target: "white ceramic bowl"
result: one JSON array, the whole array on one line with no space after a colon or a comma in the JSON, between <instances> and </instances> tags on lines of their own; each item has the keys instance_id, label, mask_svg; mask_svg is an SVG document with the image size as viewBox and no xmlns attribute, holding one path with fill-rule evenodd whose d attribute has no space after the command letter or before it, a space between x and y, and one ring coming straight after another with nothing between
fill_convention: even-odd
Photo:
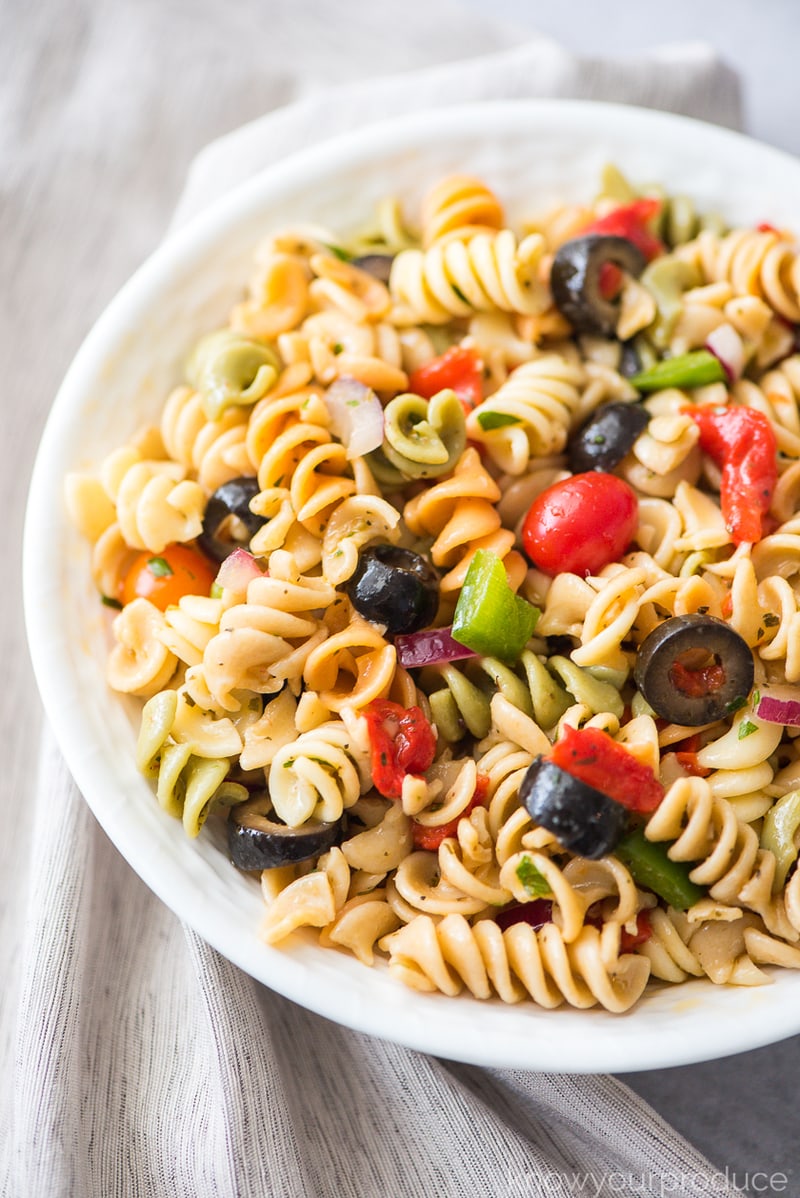
<instances>
[{"instance_id":1,"label":"white ceramic bowl","mask_svg":"<svg viewBox=\"0 0 800 1198\"><path fill-rule=\"evenodd\" d=\"M103 677L111 614L99 604L89 573L89 551L67 520L62 494L65 470L90 468L146 419L155 419L194 339L222 322L246 278L253 248L266 231L303 218L346 232L371 215L374 203L389 191L414 203L431 183L447 171L465 170L487 179L505 203L511 221L564 200L591 197L604 164L612 160L636 181L657 180L733 221L796 224L800 210L800 162L735 134L669 115L601 104L537 101L489 103L442 110L371 127L289 158L235 191L162 245L120 292L85 341L60 389L43 437L31 488L25 539L25 599L31 651L44 704L69 767L101 825L134 869L176 914L236 965L282 994L337 1022L435 1054L480 1064L578 1072L633 1070L699 1061L763 1045L800 1031L800 974L776 971L773 985L754 989L717 988L707 981L659 988L625 1016L561 1009L555 1011L412 992L390 978L385 968L366 969L352 958L299 939L292 947L268 948L257 937L262 908L258 886L228 863L222 842L207 829L196 842L187 839L180 824L164 814L132 762L139 705L110 694ZM40 569L42 545L47 547L49 569Z\"/></svg>"}]
</instances>

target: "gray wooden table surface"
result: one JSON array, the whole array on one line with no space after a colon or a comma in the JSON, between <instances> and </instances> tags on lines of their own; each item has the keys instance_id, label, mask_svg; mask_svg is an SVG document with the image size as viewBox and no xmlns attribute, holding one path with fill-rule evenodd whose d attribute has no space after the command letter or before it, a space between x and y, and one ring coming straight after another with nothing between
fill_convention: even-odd
<instances>
[{"instance_id":1,"label":"gray wooden table surface","mask_svg":"<svg viewBox=\"0 0 800 1198\"><path fill-rule=\"evenodd\" d=\"M0 693L0 723L4 833L0 838L0 964L5 1012L0 1039L0 1078L9 1076L13 1057L13 1012L24 916L25 879L19 863L33 850L29 802L34 783L41 716L24 640L19 567L25 494L38 438L59 380L85 333L111 296L162 236L192 157L207 141L280 104L326 85L456 58L514 41L514 29L538 28L576 49L605 53L673 40L704 38L717 45L744 75L749 130L774 143L800 153L795 60L800 13L789 0L711 0L705 5L672 2L662 26L663 4L604 4L589 0L557 6L516 0L396 0L368 7L351 0L284 3L279 0L0 0L0 266L2 277L0 360L2 536L5 577L0 593L0 656L5 674ZM796 1078L800 1072L800 1039L720 1062L625 1078L723 1170L791 1177L786 1186L753 1184L753 1192L800 1193L800 1169L796 1169ZM428 36L433 15L450 30L446 39ZM48 545L40 545L41 570L48 570Z\"/></svg>"}]
</instances>

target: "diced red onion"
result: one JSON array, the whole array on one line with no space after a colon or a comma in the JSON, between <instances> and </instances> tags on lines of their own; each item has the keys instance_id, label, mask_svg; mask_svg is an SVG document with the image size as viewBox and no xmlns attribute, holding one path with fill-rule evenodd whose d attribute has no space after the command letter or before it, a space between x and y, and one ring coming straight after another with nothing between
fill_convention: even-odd
<instances>
[{"instance_id":1,"label":"diced red onion","mask_svg":"<svg viewBox=\"0 0 800 1198\"><path fill-rule=\"evenodd\" d=\"M730 382L734 382L742 375L745 364L745 356L743 343L741 337L731 324L724 323L713 330L706 339L705 347L718 358Z\"/></svg>"},{"instance_id":2,"label":"diced red onion","mask_svg":"<svg viewBox=\"0 0 800 1198\"><path fill-rule=\"evenodd\" d=\"M755 705L755 714L765 722L795 727L800 726L800 687L788 685L777 685L773 687L760 689L758 699Z\"/></svg>"},{"instance_id":3,"label":"diced red onion","mask_svg":"<svg viewBox=\"0 0 800 1198\"><path fill-rule=\"evenodd\" d=\"M503 930L517 923L527 923L536 930L552 922L552 901L545 899L537 899L530 902L507 908L497 913L495 919L497 923Z\"/></svg>"},{"instance_id":4,"label":"diced red onion","mask_svg":"<svg viewBox=\"0 0 800 1198\"><path fill-rule=\"evenodd\" d=\"M240 547L234 550L221 564L216 580L218 586L239 592L244 592L252 579L262 577L265 573L252 554Z\"/></svg>"},{"instance_id":5,"label":"diced red onion","mask_svg":"<svg viewBox=\"0 0 800 1198\"><path fill-rule=\"evenodd\" d=\"M450 627L432 629L425 629L415 633L399 635L394 638L399 664L406 668L414 668L468 658L476 656L475 652L452 638Z\"/></svg>"},{"instance_id":6,"label":"diced red onion","mask_svg":"<svg viewBox=\"0 0 800 1198\"><path fill-rule=\"evenodd\" d=\"M374 392L360 381L347 377L338 378L328 389L325 398L331 418L331 426L334 433L346 448L348 460L353 460L379 447L383 443L384 427L383 408Z\"/></svg>"}]
</instances>

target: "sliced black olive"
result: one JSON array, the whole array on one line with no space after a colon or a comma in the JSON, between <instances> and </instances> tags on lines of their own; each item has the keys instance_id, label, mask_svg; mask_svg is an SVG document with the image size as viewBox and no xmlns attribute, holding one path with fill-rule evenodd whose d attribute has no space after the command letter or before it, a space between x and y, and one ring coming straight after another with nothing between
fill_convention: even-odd
<instances>
[{"instance_id":1,"label":"sliced black olive","mask_svg":"<svg viewBox=\"0 0 800 1198\"><path fill-rule=\"evenodd\" d=\"M248 545L251 538L265 522L264 518L253 513L250 509L250 503L260 489L256 478L243 476L229 481L218 488L209 498L203 521L203 531L197 540L204 551L216 561L222 561L236 549Z\"/></svg>"},{"instance_id":2,"label":"sliced black olive","mask_svg":"<svg viewBox=\"0 0 800 1198\"><path fill-rule=\"evenodd\" d=\"M642 359L636 346L633 341L625 341L622 345L618 370L621 375L626 378L630 378L639 373L643 370L644 366Z\"/></svg>"},{"instance_id":3,"label":"sliced black olive","mask_svg":"<svg viewBox=\"0 0 800 1198\"><path fill-rule=\"evenodd\" d=\"M617 301L604 297L601 288L601 269L609 262L635 277L639 277L647 262L641 250L629 240L616 236L590 234L566 242L557 250L552 265L550 282L553 299L560 312L568 319L577 332L592 332L610 336L615 335L619 316L619 305Z\"/></svg>"},{"instance_id":4,"label":"sliced black olive","mask_svg":"<svg viewBox=\"0 0 800 1198\"><path fill-rule=\"evenodd\" d=\"M361 256L353 259L352 265L368 273L381 282L388 285L394 259L392 255L376 253Z\"/></svg>"},{"instance_id":5,"label":"sliced black olive","mask_svg":"<svg viewBox=\"0 0 800 1198\"><path fill-rule=\"evenodd\" d=\"M391 635L414 632L431 624L437 612L439 600L439 574L427 559L412 551L384 543L368 545L361 553L358 566L345 587L355 610L370 621L384 625Z\"/></svg>"},{"instance_id":6,"label":"sliced black olive","mask_svg":"<svg viewBox=\"0 0 800 1198\"><path fill-rule=\"evenodd\" d=\"M698 726L717 720L737 709L746 699L754 683L754 663L752 651L742 637L724 621L707 615L691 614L669 618L651 632L640 646L634 671L635 682L648 704L662 718L681 725Z\"/></svg>"},{"instance_id":7,"label":"sliced black olive","mask_svg":"<svg viewBox=\"0 0 800 1198\"><path fill-rule=\"evenodd\" d=\"M569 656L576 647L576 642L574 638L566 634L554 634L546 637L547 652L547 656Z\"/></svg>"},{"instance_id":8,"label":"sliced black olive","mask_svg":"<svg viewBox=\"0 0 800 1198\"><path fill-rule=\"evenodd\" d=\"M609 471L621 461L629 451L638 437L648 425L649 415L641 405L633 403L611 402L596 410L571 440L568 448L569 466L573 473L581 473L592 470Z\"/></svg>"},{"instance_id":9,"label":"sliced black olive","mask_svg":"<svg viewBox=\"0 0 800 1198\"><path fill-rule=\"evenodd\" d=\"M234 865L243 870L261 870L296 863L326 852L337 841L342 821L330 822L310 820L298 828L292 828L276 820L272 813L272 805L268 794L264 793L232 808L228 820L228 842L230 858Z\"/></svg>"},{"instance_id":10,"label":"sliced black olive","mask_svg":"<svg viewBox=\"0 0 800 1198\"><path fill-rule=\"evenodd\" d=\"M551 761L538 756L528 769L520 787L520 799L533 820L553 834L565 849L591 859L597 859L612 851L625 833L628 827L629 813L623 806L602 792L576 778Z\"/></svg>"}]
</instances>

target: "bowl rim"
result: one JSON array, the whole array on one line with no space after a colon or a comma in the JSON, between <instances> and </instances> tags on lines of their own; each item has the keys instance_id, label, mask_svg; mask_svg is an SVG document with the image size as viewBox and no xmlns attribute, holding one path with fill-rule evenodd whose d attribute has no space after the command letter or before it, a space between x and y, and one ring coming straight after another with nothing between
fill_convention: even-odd
<instances>
[{"instance_id":1,"label":"bowl rim","mask_svg":"<svg viewBox=\"0 0 800 1198\"><path fill-rule=\"evenodd\" d=\"M721 1019L704 1018L701 1035L675 1032L675 1004L662 1022L660 1038L646 1019L640 1031L636 1008L622 1017L593 1011L587 1037L578 1034L587 1013L561 1010L548 1035L549 1012L536 1011L547 1020L531 1029L546 1032L522 1046L511 1037L477 1035L465 1011L475 1003L432 995L421 996L431 1017L421 1020L412 998L392 1006L392 1027L380 1005L355 1001L347 983L340 988L318 984L314 965L291 951L263 948L265 965L255 971L248 945L256 931L231 939L231 930L195 893L176 891L164 870L165 860L137 837L124 810L107 806L95 787L98 746L86 744L87 730L67 660L60 646L50 596L41 588L41 536L58 524L64 463L60 450L77 404L108 357L110 347L121 343L130 311L140 310L143 302L253 212L345 165L360 165L387 149L428 145L470 126L489 137L498 124L521 133L535 124L600 131L611 122L636 134L679 136L747 153L755 165L793 175L800 196L800 163L790 155L740 134L687 117L629 106L576 100L494 100L447 106L375 122L300 151L258 172L170 233L115 295L84 339L64 377L48 416L31 475L23 538L23 601L30 654L45 712L72 775L106 834L147 885L179 918L235 965L286 997L335 1022L425 1052L482 1065L580 1073L628 1071L682 1065L729 1055L778 1041L800 1031L800 1002L766 1003L751 992L717 991ZM756 1010L743 1037L741 1020ZM582 1041L580 1054L569 1047L571 1037ZM452 1030L442 1043L443 1019Z\"/></svg>"}]
</instances>

